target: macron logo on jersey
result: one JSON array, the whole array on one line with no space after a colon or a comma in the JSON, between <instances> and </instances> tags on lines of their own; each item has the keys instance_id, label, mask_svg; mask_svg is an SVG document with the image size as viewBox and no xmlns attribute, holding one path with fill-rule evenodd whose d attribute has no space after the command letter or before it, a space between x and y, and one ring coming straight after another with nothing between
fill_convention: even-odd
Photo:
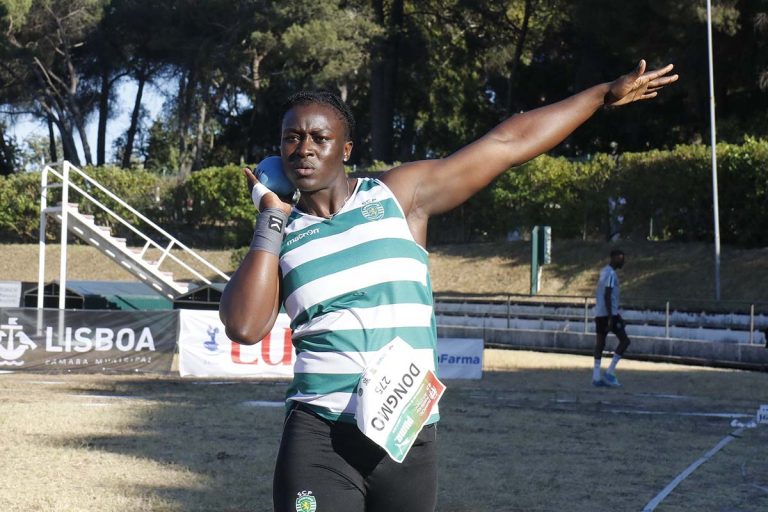
<instances>
[{"instance_id":1,"label":"macron logo on jersey","mask_svg":"<svg viewBox=\"0 0 768 512\"><path fill-rule=\"evenodd\" d=\"M305 237L318 234L321 230L318 228L314 228L300 233L294 237L285 242L286 246L289 246L299 241Z\"/></svg>"}]
</instances>

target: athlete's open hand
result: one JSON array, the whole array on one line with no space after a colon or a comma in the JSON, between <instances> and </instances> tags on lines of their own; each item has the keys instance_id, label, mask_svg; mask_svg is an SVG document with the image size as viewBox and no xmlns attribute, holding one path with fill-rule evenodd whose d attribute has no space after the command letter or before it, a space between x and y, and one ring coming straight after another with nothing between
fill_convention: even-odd
<instances>
[{"instance_id":1,"label":"athlete's open hand","mask_svg":"<svg viewBox=\"0 0 768 512\"><path fill-rule=\"evenodd\" d=\"M656 97L660 89L678 80L678 74L668 75L673 68L672 64L656 70L646 72L646 60L640 60L637 67L632 71L611 82L609 91L605 97L605 105L612 106L618 106L641 100L650 99Z\"/></svg>"},{"instance_id":2,"label":"athlete's open hand","mask_svg":"<svg viewBox=\"0 0 768 512\"><path fill-rule=\"evenodd\" d=\"M257 195L254 194L254 188L259 182L258 178L250 168L244 167L242 171L247 180L249 192L253 200L257 210L261 211L267 208L279 208L288 215L290 215L292 208L292 203L282 199L273 192L269 191L262 194L258 194L259 198L259 204L255 204Z\"/></svg>"}]
</instances>

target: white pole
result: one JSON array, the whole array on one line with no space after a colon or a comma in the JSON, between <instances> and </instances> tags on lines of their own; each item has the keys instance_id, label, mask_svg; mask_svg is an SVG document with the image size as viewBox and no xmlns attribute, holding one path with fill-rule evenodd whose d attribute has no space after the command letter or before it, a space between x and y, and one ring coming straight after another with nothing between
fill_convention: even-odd
<instances>
[{"instance_id":1,"label":"white pole","mask_svg":"<svg viewBox=\"0 0 768 512\"><path fill-rule=\"evenodd\" d=\"M715 298L718 302L721 296L720 291L720 238L719 215L717 169L716 142L715 107L714 79L713 72L713 53L712 34L711 11L711 0L707 0L707 23L709 72L710 110L711 148L712 170L712 183L714 226L715 260Z\"/></svg>"},{"instance_id":2,"label":"white pole","mask_svg":"<svg viewBox=\"0 0 768 512\"><path fill-rule=\"evenodd\" d=\"M45 259L46 214L47 204L48 172L47 166L43 165L43 169L41 175L40 215L39 239L38 244L39 257L38 260L38 278L37 301L37 308L40 309L44 307L44 297Z\"/></svg>"},{"instance_id":3,"label":"white pole","mask_svg":"<svg viewBox=\"0 0 768 512\"><path fill-rule=\"evenodd\" d=\"M68 230L68 212L69 190L69 170L70 164L66 159L63 163L63 167L62 171L63 179L61 215L61 233L60 266L59 295L58 308L61 310L65 309L66 289L67 257L67 252L68 242L67 238Z\"/></svg>"}]
</instances>

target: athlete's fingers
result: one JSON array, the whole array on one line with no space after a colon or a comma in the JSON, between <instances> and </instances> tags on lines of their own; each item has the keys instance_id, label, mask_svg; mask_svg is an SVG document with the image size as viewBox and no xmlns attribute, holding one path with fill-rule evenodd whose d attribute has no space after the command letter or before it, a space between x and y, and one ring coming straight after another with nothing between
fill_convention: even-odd
<instances>
[{"instance_id":1,"label":"athlete's fingers","mask_svg":"<svg viewBox=\"0 0 768 512\"><path fill-rule=\"evenodd\" d=\"M668 73L674 68L674 64L669 64L662 68L648 72L646 75L649 80L654 80Z\"/></svg>"},{"instance_id":2,"label":"athlete's fingers","mask_svg":"<svg viewBox=\"0 0 768 512\"><path fill-rule=\"evenodd\" d=\"M257 182L258 184L258 180L257 178L251 169L245 166L242 170L243 174L246 176L249 186L249 188L252 188Z\"/></svg>"}]
</instances>

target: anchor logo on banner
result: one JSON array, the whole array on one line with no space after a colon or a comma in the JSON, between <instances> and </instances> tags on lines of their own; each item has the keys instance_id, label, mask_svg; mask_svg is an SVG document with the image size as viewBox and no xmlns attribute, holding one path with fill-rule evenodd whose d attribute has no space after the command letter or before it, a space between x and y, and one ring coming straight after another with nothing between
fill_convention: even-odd
<instances>
[{"instance_id":1,"label":"anchor logo on banner","mask_svg":"<svg viewBox=\"0 0 768 512\"><path fill-rule=\"evenodd\" d=\"M219 331L218 327L214 327L209 325L207 331L209 339L204 342L203 345L206 349L212 352L216 352L218 349L218 344L216 338L216 336Z\"/></svg>"},{"instance_id":2,"label":"anchor logo on banner","mask_svg":"<svg viewBox=\"0 0 768 512\"><path fill-rule=\"evenodd\" d=\"M25 362L17 360L29 349L34 349L38 346L23 332L23 326L17 324L18 318L14 317L9 317L8 324L0 325L0 366L21 366Z\"/></svg>"}]
</instances>

